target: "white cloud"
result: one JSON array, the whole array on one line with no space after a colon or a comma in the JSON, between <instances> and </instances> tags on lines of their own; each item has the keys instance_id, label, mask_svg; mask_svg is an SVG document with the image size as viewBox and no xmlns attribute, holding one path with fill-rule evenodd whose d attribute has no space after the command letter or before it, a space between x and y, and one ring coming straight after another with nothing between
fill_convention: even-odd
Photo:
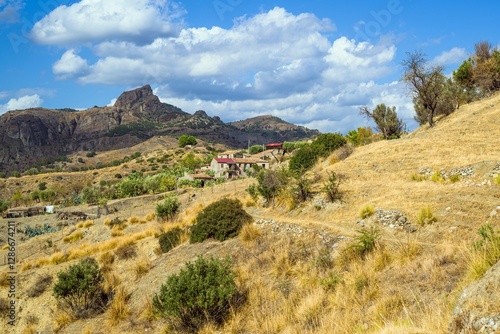
<instances>
[{"instance_id":1,"label":"white cloud","mask_svg":"<svg viewBox=\"0 0 500 334\"><path fill-rule=\"evenodd\" d=\"M0 0L0 22L10 23L14 23L19 21L19 14L20 10L24 8L25 4L22 0Z\"/></svg>"},{"instance_id":2,"label":"white cloud","mask_svg":"<svg viewBox=\"0 0 500 334\"><path fill-rule=\"evenodd\" d=\"M453 64L457 64L467 59L467 53L465 49L456 47L448 51L444 51L439 55L432 59L431 64L436 65L441 65L443 66Z\"/></svg>"},{"instance_id":3,"label":"white cloud","mask_svg":"<svg viewBox=\"0 0 500 334\"><path fill-rule=\"evenodd\" d=\"M4 113L11 110L19 110L23 109L39 107L42 105L43 101L37 93L33 95L27 95L17 98L18 99L13 98L9 100L6 104L0 105L0 114Z\"/></svg>"},{"instance_id":4,"label":"white cloud","mask_svg":"<svg viewBox=\"0 0 500 334\"><path fill-rule=\"evenodd\" d=\"M57 61L53 66L53 72L58 79L66 79L85 74L88 72L89 68L86 60L75 54L75 49L70 49L63 54L60 60Z\"/></svg>"},{"instance_id":5,"label":"white cloud","mask_svg":"<svg viewBox=\"0 0 500 334\"><path fill-rule=\"evenodd\" d=\"M91 46L90 50L97 57L96 61L86 60L73 49L67 51L54 66L53 71L57 77L74 78L81 83L115 84L137 86L149 83L156 87L156 92L163 101L177 106L190 113L202 109L211 115L218 115L225 121L232 121L264 114L271 114L297 124L309 125L324 131L346 131L367 123L359 114L359 106L366 105L373 107L379 103L394 104L405 118L411 118L412 111L408 107L409 100L400 84L378 82L393 71L396 47L390 39L381 39L378 43L358 42L340 36L331 42L325 34L335 28L332 23L307 13L295 15L277 7L252 17L239 18L229 30L218 27L206 28L186 28L179 31L178 35L167 37L156 34L153 42L141 44L125 38L121 39L117 37Z\"/></svg>"},{"instance_id":6,"label":"white cloud","mask_svg":"<svg viewBox=\"0 0 500 334\"><path fill-rule=\"evenodd\" d=\"M151 36L170 36L175 34L179 31L178 24L173 22L180 16L183 11L177 4L169 0L83 0L68 6L63 5L58 7L41 20L35 23L30 36L37 42L42 44L71 45L77 43L90 43L109 39L114 40L126 40L138 43L147 43L155 38Z\"/></svg>"}]
</instances>

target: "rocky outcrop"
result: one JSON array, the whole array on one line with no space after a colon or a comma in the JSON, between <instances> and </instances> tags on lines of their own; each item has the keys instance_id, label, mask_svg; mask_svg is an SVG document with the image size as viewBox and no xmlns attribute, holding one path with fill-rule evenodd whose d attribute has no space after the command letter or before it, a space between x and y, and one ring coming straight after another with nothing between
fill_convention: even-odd
<instances>
[{"instance_id":1,"label":"rocky outcrop","mask_svg":"<svg viewBox=\"0 0 500 334\"><path fill-rule=\"evenodd\" d=\"M500 262L498 262L479 280L465 289L461 295L454 310L449 329L450 333L465 334L481 333L488 334L500 333Z\"/></svg>"}]
</instances>

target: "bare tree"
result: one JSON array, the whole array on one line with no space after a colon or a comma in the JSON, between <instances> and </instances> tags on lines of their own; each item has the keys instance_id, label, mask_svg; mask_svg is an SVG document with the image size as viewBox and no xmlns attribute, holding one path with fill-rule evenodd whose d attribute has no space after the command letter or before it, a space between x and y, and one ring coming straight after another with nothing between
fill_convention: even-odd
<instances>
[{"instance_id":1,"label":"bare tree","mask_svg":"<svg viewBox=\"0 0 500 334\"><path fill-rule=\"evenodd\" d=\"M432 128L434 125L434 117L439 114L444 113L442 109L443 94L444 92L445 76L443 75L444 67L440 66L429 67L425 55L421 52L407 52L408 57L402 63L404 68L404 72L402 80L406 83L409 89L416 107L417 114L416 119L421 121L424 117Z\"/></svg>"},{"instance_id":2,"label":"bare tree","mask_svg":"<svg viewBox=\"0 0 500 334\"><path fill-rule=\"evenodd\" d=\"M360 113L368 118L372 119L376 125L376 130L381 132L384 139L388 139L399 138L405 129L405 125L403 121L397 117L396 108L395 106L389 107L384 104L379 104L381 105L377 105L373 112L369 110L367 106L360 107Z\"/></svg>"}]
</instances>

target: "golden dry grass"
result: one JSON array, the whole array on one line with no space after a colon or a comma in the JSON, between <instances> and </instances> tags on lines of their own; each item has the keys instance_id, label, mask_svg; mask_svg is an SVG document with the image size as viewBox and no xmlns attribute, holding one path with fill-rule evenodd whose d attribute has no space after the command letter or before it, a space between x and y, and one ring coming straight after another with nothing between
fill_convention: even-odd
<instances>
[{"instance_id":1,"label":"golden dry grass","mask_svg":"<svg viewBox=\"0 0 500 334\"><path fill-rule=\"evenodd\" d=\"M124 320L128 318L131 312L128 303L129 295L124 287L121 286L116 289L114 294L113 299L106 313L106 324L110 327L114 327Z\"/></svg>"},{"instance_id":2,"label":"golden dry grass","mask_svg":"<svg viewBox=\"0 0 500 334\"><path fill-rule=\"evenodd\" d=\"M75 231L71 234L67 236L62 239L64 243L72 243L82 239L83 237L83 232L79 230L78 230L76 231Z\"/></svg>"}]
</instances>

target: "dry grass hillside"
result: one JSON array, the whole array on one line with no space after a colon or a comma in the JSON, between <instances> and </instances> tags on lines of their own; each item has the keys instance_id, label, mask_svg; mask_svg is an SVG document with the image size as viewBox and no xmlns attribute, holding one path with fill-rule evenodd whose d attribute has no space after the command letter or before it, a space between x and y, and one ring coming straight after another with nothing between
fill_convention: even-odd
<instances>
[{"instance_id":1,"label":"dry grass hillside","mask_svg":"<svg viewBox=\"0 0 500 334\"><path fill-rule=\"evenodd\" d=\"M285 195L279 198L274 208L265 208L254 202L244 190L255 180L239 180L203 189L187 189L178 194L182 210L173 223L157 220L154 214L156 204L162 201L162 194L109 202L118 212L88 221L58 221L54 215L15 219L17 227L56 222L63 228L58 232L23 240L18 233L17 322L16 327L2 326L4 333L171 333L169 322L153 315L151 299L168 277L202 254L231 257L238 287L245 297L244 302L233 306L226 322L222 326L206 325L200 333L447 333L457 299L464 288L481 277L491 264L492 253L484 247L479 251L472 246L481 238L476 231L487 222L496 230L500 229L500 141L500 94L488 99L463 106L453 114L441 120L432 128L423 127L399 140L381 141L358 148L345 160L337 161L335 154L317 164L310 174L316 174L318 180L313 187L317 192L313 199L297 206L292 206ZM105 275L105 289L115 296L104 312L87 319L73 319L58 306L51 289L59 273L86 256L94 257L99 263ZM198 213L209 204L224 197L239 198L255 220L235 238L225 242L211 241L189 244L187 232L181 237L182 243L168 253L159 252L158 235L175 227L188 228ZM331 171L344 176L341 188L344 192L343 202L326 203L320 189ZM408 219L407 229L382 224L376 209L395 210ZM380 233L374 249L362 254L356 251L362 239L360 230ZM0 297L5 300L9 288L6 280L7 266L1 262ZM1 238L5 244L7 220L1 219ZM64 209L94 212L96 207L80 207ZM114 225L110 222L117 217L124 223ZM361 222L360 213L363 209L367 216ZM0 253L3 259L7 253L5 247Z\"/></svg>"}]
</instances>

